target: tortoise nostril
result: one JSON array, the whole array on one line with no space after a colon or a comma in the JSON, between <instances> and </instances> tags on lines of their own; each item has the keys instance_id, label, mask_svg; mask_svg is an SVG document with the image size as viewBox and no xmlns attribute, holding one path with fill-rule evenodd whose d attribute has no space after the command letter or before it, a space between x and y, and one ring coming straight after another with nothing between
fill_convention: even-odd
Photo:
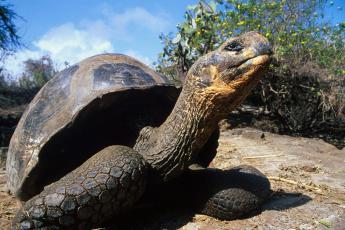
<instances>
[{"instance_id":1,"label":"tortoise nostril","mask_svg":"<svg viewBox=\"0 0 345 230\"><path fill-rule=\"evenodd\" d=\"M225 50L230 51L234 51L238 52L242 50L244 48L243 45L236 41L234 41L224 47Z\"/></svg>"}]
</instances>

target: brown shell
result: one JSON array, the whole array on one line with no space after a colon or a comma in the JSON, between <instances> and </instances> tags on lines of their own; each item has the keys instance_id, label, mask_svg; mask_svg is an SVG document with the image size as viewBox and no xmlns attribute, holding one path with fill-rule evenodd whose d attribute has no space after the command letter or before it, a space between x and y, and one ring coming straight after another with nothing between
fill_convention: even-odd
<instances>
[{"instance_id":1,"label":"brown shell","mask_svg":"<svg viewBox=\"0 0 345 230\"><path fill-rule=\"evenodd\" d=\"M12 193L25 200L41 190L48 183L57 179L94 153L88 152L99 150L107 145L109 141L95 147L89 143L104 132L114 132L114 140L117 135L121 140L121 134L115 134L121 132L126 132L134 127L127 125L131 119L123 120L137 113L133 119L138 123L141 113L134 110L147 110L147 116L159 125L165 118L170 111L177 97L178 92L173 83L147 66L132 58L124 55L110 54L104 54L89 58L60 72L45 85L34 98L23 115L14 133L10 143L6 168L8 177L8 188ZM97 111L105 111L106 115L100 113L91 121L86 119L84 114L97 113ZM103 122L108 122L112 118L106 113L111 113L115 124L112 130L107 130L107 125ZM133 141L127 139L109 144L124 144L131 145ZM153 110L159 111L164 104L168 106L157 117ZM79 147L84 143L88 148ZM58 171L57 175L47 176ZM117 110L122 114L116 116ZM84 128L88 134L82 133ZM78 125L79 129L72 129ZM102 137L102 141L109 137ZM68 152L63 148L69 148ZM79 153L79 150L87 153ZM69 165L70 161L75 163ZM134 139L136 134L132 134Z\"/></svg>"}]
</instances>

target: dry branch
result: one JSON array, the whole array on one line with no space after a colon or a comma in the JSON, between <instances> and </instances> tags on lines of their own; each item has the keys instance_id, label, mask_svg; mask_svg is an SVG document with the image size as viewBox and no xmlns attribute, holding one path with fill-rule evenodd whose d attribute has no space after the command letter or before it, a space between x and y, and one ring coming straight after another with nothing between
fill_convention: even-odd
<instances>
[{"instance_id":1,"label":"dry branch","mask_svg":"<svg viewBox=\"0 0 345 230\"><path fill-rule=\"evenodd\" d=\"M268 176L268 179L271 180L285 182L294 185L298 186L298 187L307 189L320 195L324 195L324 194L319 187L308 185L304 183L295 181L290 179L282 178L283 177Z\"/></svg>"}]
</instances>

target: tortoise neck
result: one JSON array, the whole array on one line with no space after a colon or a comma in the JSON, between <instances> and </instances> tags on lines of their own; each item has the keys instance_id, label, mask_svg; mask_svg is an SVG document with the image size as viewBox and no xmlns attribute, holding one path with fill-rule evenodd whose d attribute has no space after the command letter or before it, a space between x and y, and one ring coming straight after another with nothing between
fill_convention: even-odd
<instances>
[{"instance_id":1,"label":"tortoise neck","mask_svg":"<svg viewBox=\"0 0 345 230\"><path fill-rule=\"evenodd\" d=\"M166 181L177 176L183 172L189 165L193 163L198 153L201 149L217 126L221 116L217 111L215 104L207 96L202 96L192 88L187 81L177 101L173 110L164 123L159 128L144 128L141 132L136 144L134 148L143 155L152 168L153 173L160 177L157 179Z\"/></svg>"}]
</instances>

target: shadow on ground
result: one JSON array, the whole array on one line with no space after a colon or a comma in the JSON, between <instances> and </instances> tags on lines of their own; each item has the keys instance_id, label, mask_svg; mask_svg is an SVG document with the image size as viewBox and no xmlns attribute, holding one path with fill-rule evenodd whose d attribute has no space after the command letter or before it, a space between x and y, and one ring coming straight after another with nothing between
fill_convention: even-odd
<instances>
[{"instance_id":1,"label":"shadow on ground","mask_svg":"<svg viewBox=\"0 0 345 230\"><path fill-rule=\"evenodd\" d=\"M263 205L262 209L265 210L272 210L281 211L296 207L301 206L307 203L313 199L307 195L301 194L302 193L287 192L283 192L279 191L273 193L271 198Z\"/></svg>"},{"instance_id":2,"label":"shadow on ground","mask_svg":"<svg viewBox=\"0 0 345 230\"><path fill-rule=\"evenodd\" d=\"M141 229L146 230L156 230L165 229L170 230L177 229L181 229L189 223L194 221L194 216L199 213L186 208L180 208L175 206L169 207L150 206L150 207L139 208L131 213L121 216L115 221L108 223L105 229L122 230L137 230ZM256 210L238 219L243 220L248 219L261 214L263 212L269 210L282 211L301 206L312 200L312 198L306 195L299 193L277 191L272 193L272 196L265 202L260 210Z\"/></svg>"}]
</instances>

